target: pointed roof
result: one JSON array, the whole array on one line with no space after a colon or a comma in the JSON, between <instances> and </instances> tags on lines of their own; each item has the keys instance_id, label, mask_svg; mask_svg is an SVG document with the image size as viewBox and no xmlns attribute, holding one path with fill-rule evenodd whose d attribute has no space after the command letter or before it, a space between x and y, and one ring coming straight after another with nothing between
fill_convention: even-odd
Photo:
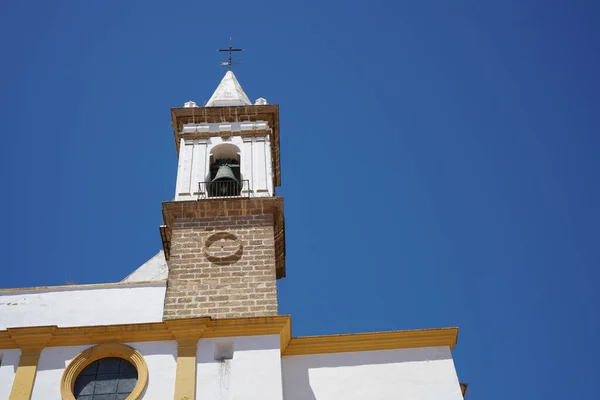
<instances>
[{"instance_id":1,"label":"pointed roof","mask_svg":"<svg viewBox=\"0 0 600 400\"><path fill-rule=\"evenodd\" d=\"M122 282L130 282L145 281L162 280L167 279L168 273L168 267L163 250L160 250L157 254L147 261L142 265L121 281Z\"/></svg>"},{"instance_id":2,"label":"pointed roof","mask_svg":"<svg viewBox=\"0 0 600 400\"><path fill-rule=\"evenodd\" d=\"M232 71L227 71L217 88L205 106L206 107L240 106L252 104L239 83Z\"/></svg>"}]
</instances>

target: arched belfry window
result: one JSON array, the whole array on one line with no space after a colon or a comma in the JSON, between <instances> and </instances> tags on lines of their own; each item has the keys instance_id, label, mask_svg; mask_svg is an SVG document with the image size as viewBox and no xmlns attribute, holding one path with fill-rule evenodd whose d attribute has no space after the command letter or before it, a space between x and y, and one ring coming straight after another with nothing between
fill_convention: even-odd
<instances>
[{"instance_id":1,"label":"arched belfry window","mask_svg":"<svg viewBox=\"0 0 600 400\"><path fill-rule=\"evenodd\" d=\"M236 197L240 195L244 185L242 180L240 168L241 160L240 149L233 144L225 143L214 147L210 152L210 163L209 174L207 181L208 197Z\"/></svg>"}]
</instances>

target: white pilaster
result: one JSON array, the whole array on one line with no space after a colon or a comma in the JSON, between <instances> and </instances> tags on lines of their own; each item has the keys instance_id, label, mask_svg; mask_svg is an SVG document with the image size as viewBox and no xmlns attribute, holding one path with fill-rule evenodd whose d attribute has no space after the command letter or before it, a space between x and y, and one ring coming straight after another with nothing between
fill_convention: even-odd
<instances>
[{"instance_id":1,"label":"white pilaster","mask_svg":"<svg viewBox=\"0 0 600 400\"><path fill-rule=\"evenodd\" d=\"M204 181L206 173L207 141L205 140L193 140L192 168L190 186L190 192L193 197L197 198L199 191L199 183Z\"/></svg>"},{"instance_id":2,"label":"white pilaster","mask_svg":"<svg viewBox=\"0 0 600 400\"><path fill-rule=\"evenodd\" d=\"M191 159L193 148L193 144L187 144L183 137L180 142L180 149L178 170L176 190L176 200L180 200L182 197L191 196L190 189L191 167Z\"/></svg>"},{"instance_id":3,"label":"white pilaster","mask_svg":"<svg viewBox=\"0 0 600 400\"><path fill-rule=\"evenodd\" d=\"M253 178L252 145L252 137L242 137L243 143L241 157L242 162L241 165L241 174L243 179L248 181L248 188L244 188L248 190L253 194L254 187L253 183Z\"/></svg>"},{"instance_id":4,"label":"white pilaster","mask_svg":"<svg viewBox=\"0 0 600 400\"><path fill-rule=\"evenodd\" d=\"M259 197L268 196L267 177L265 161L266 160L265 137L254 137L252 146L253 160L253 167L254 183L255 195Z\"/></svg>"}]
</instances>

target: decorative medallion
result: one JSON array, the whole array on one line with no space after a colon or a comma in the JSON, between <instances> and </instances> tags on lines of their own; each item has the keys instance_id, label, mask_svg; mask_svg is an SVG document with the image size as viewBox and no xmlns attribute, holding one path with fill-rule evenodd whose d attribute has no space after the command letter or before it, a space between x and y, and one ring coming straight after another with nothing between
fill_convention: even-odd
<instances>
[{"instance_id":1,"label":"decorative medallion","mask_svg":"<svg viewBox=\"0 0 600 400\"><path fill-rule=\"evenodd\" d=\"M218 232L211 235L206 239L204 247L204 254L209 261L216 262L233 262L239 260L242 254L243 249L241 240L235 234L228 232Z\"/></svg>"}]
</instances>

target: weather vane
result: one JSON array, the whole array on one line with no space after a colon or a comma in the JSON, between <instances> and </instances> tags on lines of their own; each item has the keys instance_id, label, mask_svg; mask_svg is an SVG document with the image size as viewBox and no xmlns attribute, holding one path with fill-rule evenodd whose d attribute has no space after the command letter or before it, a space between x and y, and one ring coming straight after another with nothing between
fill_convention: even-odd
<instances>
[{"instance_id":1,"label":"weather vane","mask_svg":"<svg viewBox=\"0 0 600 400\"><path fill-rule=\"evenodd\" d=\"M224 62L220 62L221 67L222 66L227 66L229 71L231 71L232 64L241 64L241 62L233 62L232 59L232 52L239 52L244 50L241 48L233 48L232 43L232 39L230 36L230 43L228 48L224 49L218 49L219 52L227 52L229 53L228 57L228 61Z\"/></svg>"}]
</instances>

